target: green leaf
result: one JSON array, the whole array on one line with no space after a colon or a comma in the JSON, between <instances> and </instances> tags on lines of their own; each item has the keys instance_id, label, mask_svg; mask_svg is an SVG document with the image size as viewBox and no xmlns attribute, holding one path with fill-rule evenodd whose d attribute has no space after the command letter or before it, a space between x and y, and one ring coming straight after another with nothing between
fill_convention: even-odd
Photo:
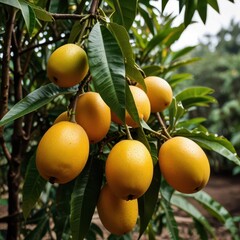
<instances>
[{"instance_id":1,"label":"green leaf","mask_svg":"<svg viewBox=\"0 0 240 240\"><path fill-rule=\"evenodd\" d=\"M22 203L23 215L26 220L30 212L39 198L41 193L45 188L47 181L45 180L40 176L36 167L35 160L35 155L30 158L30 161L27 168L26 175L24 180L23 191L23 205Z\"/></svg>"},{"instance_id":2,"label":"green leaf","mask_svg":"<svg viewBox=\"0 0 240 240\"><path fill-rule=\"evenodd\" d=\"M27 3L28 2L22 1L24 0L19 0L20 9L25 22L27 28L30 35L32 34L35 24L36 19L35 14L33 10Z\"/></svg>"},{"instance_id":3,"label":"green leaf","mask_svg":"<svg viewBox=\"0 0 240 240\"><path fill-rule=\"evenodd\" d=\"M168 229L169 233L171 239L175 240L179 240L179 237L178 226L174 217L173 210L171 207L170 201L169 203L165 198L162 198L161 203L161 205L164 211L166 218L166 225Z\"/></svg>"},{"instance_id":4,"label":"green leaf","mask_svg":"<svg viewBox=\"0 0 240 240\"><path fill-rule=\"evenodd\" d=\"M207 0L200 0L202 1L198 1L197 6L197 10L200 16L202 21L205 25L206 21L207 15Z\"/></svg>"},{"instance_id":5,"label":"green leaf","mask_svg":"<svg viewBox=\"0 0 240 240\"><path fill-rule=\"evenodd\" d=\"M69 239L71 234L70 229L69 219L70 213L70 207L71 195L73 191L75 181L71 181L71 182L64 184L59 185L56 191L55 208L53 212L53 216L55 225L55 229L57 229L56 233L57 237L57 239L61 239L66 238L64 239Z\"/></svg>"},{"instance_id":6,"label":"green leaf","mask_svg":"<svg viewBox=\"0 0 240 240\"><path fill-rule=\"evenodd\" d=\"M21 7L18 0L6 0L8 1L4 0L0 0L0 4L1 3L17 8L20 9Z\"/></svg>"},{"instance_id":7,"label":"green leaf","mask_svg":"<svg viewBox=\"0 0 240 240\"><path fill-rule=\"evenodd\" d=\"M137 108L136 107L133 96L131 92L130 88L128 84L126 84L126 91L125 89L126 95L126 104L127 102L126 108L128 112L134 121L140 126L140 121Z\"/></svg>"},{"instance_id":8,"label":"green leaf","mask_svg":"<svg viewBox=\"0 0 240 240\"><path fill-rule=\"evenodd\" d=\"M219 9L218 2L217 0L207 0L208 4L216 11L219 13Z\"/></svg>"},{"instance_id":9,"label":"green leaf","mask_svg":"<svg viewBox=\"0 0 240 240\"><path fill-rule=\"evenodd\" d=\"M187 27L191 22L196 9L196 5L195 1L191 0L186 0L185 3L185 7L184 22L185 26ZM204 0L200 0L202 1Z\"/></svg>"},{"instance_id":10,"label":"green leaf","mask_svg":"<svg viewBox=\"0 0 240 240\"><path fill-rule=\"evenodd\" d=\"M137 11L137 0L130 0L132 1L124 0L113 0L114 5L115 9L115 13L113 14L114 22L118 23L122 25L127 29L125 30L129 30L135 18Z\"/></svg>"},{"instance_id":11,"label":"green leaf","mask_svg":"<svg viewBox=\"0 0 240 240\"><path fill-rule=\"evenodd\" d=\"M147 44L145 48L141 57L142 58L141 61L144 62L145 57L148 56L149 53L165 39L170 34L171 30L170 28L168 29L166 29L159 32L158 34L154 35L154 36Z\"/></svg>"},{"instance_id":12,"label":"green leaf","mask_svg":"<svg viewBox=\"0 0 240 240\"><path fill-rule=\"evenodd\" d=\"M231 234L233 240L239 240L239 232L237 227L232 216L230 214L220 203L213 199L210 195L203 191L200 191L200 192L193 194L188 195L188 197L192 197L202 205L208 212L222 223L223 223L226 228L227 229L228 229Z\"/></svg>"},{"instance_id":13,"label":"green leaf","mask_svg":"<svg viewBox=\"0 0 240 240\"><path fill-rule=\"evenodd\" d=\"M181 196L174 194L171 199L171 203L179 208L188 214L194 219L202 225L205 228L201 230L207 230L214 238L215 236L215 234L213 230L208 221L197 208L184 198Z\"/></svg>"},{"instance_id":14,"label":"green leaf","mask_svg":"<svg viewBox=\"0 0 240 240\"><path fill-rule=\"evenodd\" d=\"M177 102L182 102L183 107L187 109L193 106L207 106L211 103L215 103L216 101L217 100L213 97L208 95L211 94L215 91L212 89L207 87L197 86L192 86L194 87L190 87L177 94L176 97Z\"/></svg>"},{"instance_id":15,"label":"green leaf","mask_svg":"<svg viewBox=\"0 0 240 240\"><path fill-rule=\"evenodd\" d=\"M126 85L125 76L125 68L123 56L121 51L117 42L109 30L97 23L93 28L90 34L89 39L88 48L88 52L90 71L92 76L95 89L98 91L103 99L108 105L117 115L125 123L125 83Z\"/></svg>"},{"instance_id":16,"label":"green leaf","mask_svg":"<svg viewBox=\"0 0 240 240\"><path fill-rule=\"evenodd\" d=\"M38 239L42 239L46 233L48 228L49 228L49 218L47 217L42 217L35 228L32 230L30 232L24 239L27 240Z\"/></svg>"},{"instance_id":17,"label":"green leaf","mask_svg":"<svg viewBox=\"0 0 240 240\"><path fill-rule=\"evenodd\" d=\"M162 0L162 12L163 12L169 0Z\"/></svg>"},{"instance_id":18,"label":"green leaf","mask_svg":"<svg viewBox=\"0 0 240 240\"><path fill-rule=\"evenodd\" d=\"M82 173L80 174L76 180L75 186L72 194L71 205L71 210L70 223L72 234L73 240L79 240L84 239L87 233L90 226L91 221L97 202L101 187L103 174L103 170L102 161L93 154L88 160L87 164L84 169Z\"/></svg>"},{"instance_id":19,"label":"green leaf","mask_svg":"<svg viewBox=\"0 0 240 240\"><path fill-rule=\"evenodd\" d=\"M1 126L5 125L14 120L34 111L47 104L53 100L55 98L60 95L65 94L69 94L73 93L77 91L77 87L69 88L60 88L58 87L52 83L50 83L39 88L29 94L24 98L12 107L7 113L0 121L0 126Z\"/></svg>"},{"instance_id":20,"label":"green leaf","mask_svg":"<svg viewBox=\"0 0 240 240\"><path fill-rule=\"evenodd\" d=\"M114 23L109 23L107 26L108 28L115 37L116 40L122 52L123 56L125 60L126 75L133 81L135 81L139 83L144 86L145 86L143 77L141 73L137 67L135 63L134 56L130 42L130 38L128 34L128 33L124 27L118 24Z\"/></svg>"},{"instance_id":21,"label":"green leaf","mask_svg":"<svg viewBox=\"0 0 240 240\"><path fill-rule=\"evenodd\" d=\"M178 121L186 112L186 111L183 107L181 102L177 102L175 98L176 97L174 97L171 104L168 109L169 113L169 120L170 124L169 125L171 129L175 129L174 128Z\"/></svg>"},{"instance_id":22,"label":"green leaf","mask_svg":"<svg viewBox=\"0 0 240 240\"><path fill-rule=\"evenodd\" d=\"M140 224L139 236L138 238L139 240L146 229L149 223L156 208L156 204L157 204L160 186L161 180L160 182L161 177L160 170L158 164L156 164L154 168L154 173L152 181L150 186L147 191L142 197L138 199L139 208Z\"/></svg>"},{"instance_id":23,"label":"green leaf","mask_svg":"<svg viewBox=\"0 0 240 240\"><path fill-rule=\"evenodd\" d=\"M29 7L33 9L37 18L40 20L48 22L52 22L53 20L53 18L51 14L44 9L36 5L29 2L26 3L30 6Z\"/></svg>"},{"instance_id":24,"label":"green leaf","mask_svg":"<svg viewBox=\"0 0 240 240\"><path fill-rule=\"evenodd\" d=\"M193 75L189 73L180 73L176 74L173 74L169 80L169 84L173 87L174 87L181 82L188 80L192 80L193 79Z\"/></svg>"},{"instance_id":25,"label":"green leaf","mask_svg":"<svg viewBox=\"0 0 240 240\"><path fill-rule=\"evenodd\" d=\"M143 18L145 22L145 23L149 29L152 34L156 33L155 32L154 24L153 23L152 16L150 15L148 10L146 6L142 4L139 4L139 5L138 9L140 14Z\"/></svg>"},{"instance_id":26,"label":"green leaf","mask_svg":"<svg viewBox=\"0 0 240 240\"><path fill-rule=\"evenodd\" d=\"M195 129L191 131L186 129L178 129L174 134L191 138L192 140L196 142L202 147L208 150L214 151L229 160L240 166L240 159L237 155L236 151L231 143L227 139L222 136L217 136L216 134L212 134L208 132L199 131L198 129Z\"/></svg>"},{"instance_id":27,"label":"green leaf","mask_svg":"<svg viewBox=\"0 0 240 240\"><path fill-rule=\"evenodd\" d=\"M172 61L176 60L176 59L181 57L187 54L196 48L196 46L189 46L191 47L186 47L179 50L175 52L172 52L171 57L171 59Z\"/></svg>"}]
</instances>

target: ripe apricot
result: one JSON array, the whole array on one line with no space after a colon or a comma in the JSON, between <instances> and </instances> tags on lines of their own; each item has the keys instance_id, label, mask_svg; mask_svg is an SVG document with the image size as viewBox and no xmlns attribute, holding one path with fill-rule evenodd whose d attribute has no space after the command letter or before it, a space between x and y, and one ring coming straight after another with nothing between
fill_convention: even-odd
<instances>
[{"instance_id":1,"label":"ripe apricot","mask_svg":"<svg viewBox=\"0 0 240 240\"><path fill-rule=\"evenodd\" d=\"M114 145L109 154L106 161L105 174L106 172L106 178L110 188L115 195L120 198L127 200L138 198L144 194L147 190L152 180L153 174L153 165L152 158L149 151L144 144L139 141L135 140L123 140Z\"/></svg>"},{"instance_id":2,"label":"ripe apricot","mask_svg":"<svg viewBox=\"0 0 240 240\"><path fill-rule=\"evenodd\" d=\"M83 80L87 73L89 69L87 56L85 51L79 46L75 44L69 43L56 49L50 56L48 60L47 67L47 75L50 80L57 85L64 88L71 87L78 84Z\"/></svg>"},{"instance_id":3,"label":"ripe apricot","mask_svg":"<svg viewBox=\"0 0 240 240\"><path fill-rule=\"evenodd\" d=\"M210 174L210 167L208 159L206 155L200 146L190 139L183 137L177 136L179 137L174 137L166 141L160 148L158 157L160 169L166 181L175 189L183 193L192 193L196 192L200 190L207 184Z\"/></svg>"},{"instance_id":4,"label":"ripe apricot","mask_svg":"<svg viewBox=\"0 0 240 240\"><path fill-rule=\"evenodd\" d=\"M98 214L101 221L106 229L110 232L117 235L121 235L125 234L129 232L133 229L136 224L137 219L138 215L138 204L137 199L130 201L126 201L115 196L112 192L107 183L101 190L97 205Z\"/></svg>"},{"instance_id":5,"label":"ripe apricot","mask_svg":"<svg viewBox=\"0 0 240 240\"><path fill-rule=\"evenodd\" d=\"M171 104L173 96L172 88L171 87L167 81L159 77L155 76L149 76L144 79L144 80L146 87L147 92L146 92L148 97L150 101L151 108L151 112L155 113L156 112L161 112L163 111ZM137 84L138 87L142 88L141 84Z\"/></svg>"},{"instance_id":6,"label":"ripe apricot","mask_svg":"<svg viewBox=\"0 0 240 240\"><path fill-rule=\"evenodd\" d=\"M102 140L106 135L110 127L111 121L111 116L110 109L106 103L104 102L99 93L95 92L88 92L81 94L78 98L76 108L76 110L75 119L77 123L83 127L87 134L91 143L96 143Z\"/></svg>"},{"instance_id":7,"label":"ripe apricot","mask_svg":"<svg viewBox=\"0 0 240 240\"><path fill-rule=\"evenodd\" d=\"M88 158L89 152L89 141L86 133L82 127L78 124L67 121L62 121L55 124L51 127L46 132L41 139L38 145L36 155L36 166L38 170L40 175L45 179L52 183L59 183L61 184L66 183L72 180L80 174L86 163Z\"/></svg>"}]
</instances>

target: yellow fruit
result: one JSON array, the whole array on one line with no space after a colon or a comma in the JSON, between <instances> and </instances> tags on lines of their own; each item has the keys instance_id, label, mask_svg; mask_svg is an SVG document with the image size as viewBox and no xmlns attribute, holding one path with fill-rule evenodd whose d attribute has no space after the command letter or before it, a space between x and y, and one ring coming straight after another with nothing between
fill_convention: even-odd
<instances>
[{"instance_id":1,"label":"yellow fruit","mask_svg":"<svg viewBox=\"0 0 240 240\"><path fill-rule=\"evenodd\" d=\"M53 123L54 124L55 124L62 121L69 121L70 119L68 115L68 113L69 112L65 111L63 112L57 117Z\"/></svg>"},{"instance_id":2,"label":"yellow fruit","mask_svg":"<svg viewBox=\"0 0 240 240\"><path fill-rule=\"evenodd\" d=\"M40 175L45 179L52 183L59 183L61 184L66 183L72 180L80 174L86 163L88 158L89 152L89 141L86 133L82 127L75 123L70 122L66 121L63 121L52 125L43 136L38 145L36 155L36 166L38 170Z\"/></svg>"},{"instance_id":3,"label":"yellow fruit","mask_svg":"<svg viewBox=\"0 0 240 240\"><path fill-rule=\"evenodd\" d=\"M147 94L148 97L150 101L151 107L151 112L155 113L156 112L161 112L164 110L171 104L173 96L172 88L171 87L167 81L159 77L153 76L149 76L144 79L144 81L146 86ZM137 86L141 88L141 84L137 84Z\"/></svg>"},{"instance_id":4,"label":"yellow fruit","mask_svg":"<svg viewBox=\"0 0 240 240\"><path fill-rule=\"evenodd\" d=\"M76 44L68 43L56 49L51 55L48 60L47 67L47 75L50 80L51 81L60 87L66 88L67 87L71 87L79 83L83 80L87 73L89 68L88 63L86 52L82 48Z\"/></svg>"},{"instance_id":5,"label":"yellow fruit","mask_svg":"<svg viewBox=\"0 0 240 240\"><path fill-rule=\"evenodd\" d=\"M166 181L175 189L183 193L192 193L196 192L200 190L207 184L210 174L210 168L208 159L202 148L193 141L185 137L173 137L165 142L160 148L159 153L159 163L161 171Z\"/></svg>"},{"instance_id":6,"label":"yellow fruit","mask_svg":"<svg viewBox=\"0 0 240 240\"><path fill-rule=\"evenodd\" d=\"M115 145L111 150L106 161L106 169L105 167L106 178L110 188L117 197L127 200L138 198L144 194L147 190L151 182L153 175L153 164L152 159L150 153L143 143L139 141L135 140L122 140Z\"/></svg>"},{"instance_id":7,"label":"yellow fruit","mask_svg":"<svg viewBox=\"0 0 240 240\"><path fill-rule=\"evenodd\" d=\"M150 116L150 102L148 98L146 93L141 89L135 86L129 86L138 112L139 118L145 120L143 121L147 122ZM125 119L127 125L132 127L134 128L138 127L138 125L132 118L128 112L126 110L126 114ZM118 124L122 124L121 120L120 120L114 112L111 112L111 115L112 121Z\"/></svg>"},{"instance_id":8,"label":"yellow fruit","mask_svg":"<svg viewBox=\"0 0 240 240\"><path fill-rule=\"evenodd\" d=\"M137 219L138 215L138 204L137 199L130 201L123 200L115 196L110 189L108 185L105 185L101 190L97 205L98 214L101 221L105 228L110 232L117 235L121 235L125 234L129 232L133 229L136 224Z\"/></svg>"},{"instance_id":9,"label":"yellow fruit","mask_svg":"<svg viewBox=\"0 0 240 240\"><path fill-rule=\"evenodd\" d=\"M81 95L80 95L77 101L75 119L77 123L83 127L87 134L91 143L95 143L101 141L106 135L110 127L111 121L111 116L110 109L106 103L104 102L99 93L93 92L87 92Z\"/></svg>"}]
</instances>

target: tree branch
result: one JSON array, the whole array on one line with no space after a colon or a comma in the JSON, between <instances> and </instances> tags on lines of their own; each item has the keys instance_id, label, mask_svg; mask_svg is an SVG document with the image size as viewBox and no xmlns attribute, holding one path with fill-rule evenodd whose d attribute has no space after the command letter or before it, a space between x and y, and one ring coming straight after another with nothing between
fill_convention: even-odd
<instances>
[{"instance_id":1,"label":"tree branch","mask_svg":"<svg viewBox=\"0 0 240 240\"><path fill-rule=\"evenodd\" d=\"M11 49L12 33L14 28L14 24L16 16L17 10L13 8L9 8L9 15L8 19L6 23L6 31L4 36L3 51L2 72L1 90L0 101L0 120L7 113L8 109L9 85L10 80L9 82L10 77L9 74L10 70L9 69L10 57ZM11 157L4 140L3 137L3 127L0 127L0 138L1 146L5 155L8 160L12 158Z\"/></svg>"}]
</instances>

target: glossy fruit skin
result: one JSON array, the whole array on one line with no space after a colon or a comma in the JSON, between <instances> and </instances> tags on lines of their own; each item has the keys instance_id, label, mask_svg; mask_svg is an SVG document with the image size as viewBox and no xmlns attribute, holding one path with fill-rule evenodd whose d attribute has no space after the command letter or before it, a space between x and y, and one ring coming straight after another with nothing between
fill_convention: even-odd
<instances>
[{"instance_id":1,"label":"glossy fruit skin","mask_svg":"<svg viewBox=\"0 0 240 240\"><path fill-rule=\"evenodd\" d=\"M56 49L50 56L48 60L47 67L47 75L50 81L54 83L60 87L65 88L71 87L78 84L83 80L87 73L89 69L87 56L85 51L79 46L75 44L69 43Z\"/></svg>"},{"instance_id":2,"label":"glossy fruit skin","mask_svg":"<svg viewBox=\"0 0 240 240\"><path fill-rule=\"evenodd\" d=\"M76 110L75 119L77 123L83 127L87 134L91 143L96 143L100 141L105 137L109 130L111 122L111 114L110 109L106 103L104 102L99 93L95 92L88 92L81 94L78 98L76 108Z\"/></svg>"},{"instance_id":3,"label":"glossy fruit skin","mask_svg":"<svg viewBox=\"0 0 240 240\"><path fill-rule=\"evenodd\" d=\"M105 228L110 232L117 235L121 235L125 234L129 232L133 229L136 224L138 215L138 203L136 199L129 201L124 200L119 198L114 195L107 184L101 189L101 190L97 205L98 214L101 221Z\"/></svg>"},{"instance_id":4,"label":"glossy fruit skin","mask_svg":"<svg viewBox=\"0 0 240 240\"><path fill-rule=\"evenodd\" d=\"M88 158L89 152L89 141L86 133L82 127L75 123L70 122L66 121L62 121L51 126L43 136L38 145L36 155L36 166L41 176L52 183L58 183L63 184L68 182L72 180L80 174L86 163Z\"/></svg>"},{"instance_id":5,"label":"glossy fruit skin","mask_svg":"<svg viewBox=\"0 0 240 240\"><path fill-rule=\"evenodd\" d=\"M171 104L173 96L172 88L171 87L167 81L159 77L155 76L149 76L144 79L144 80L146 87L147 92L146 92L149 99L150 100L151 110L152 113L161 112L163 111ZM141 87L140 83L136 86Z\"/></svg>"},{"instance_id":6,"label":"glossy fruit skin","mask_svg":"<svg viewBox=\"0 0 240 240\"><path fill-rule=\"evenodd\" d=\"M123 140L114 145L110 152L106 161L105 172L107 181L113 193L118 197L127 200L138 198L144 194L147 190L152 180L153 174L153 162L150 153L143 143L139 141L135 140Z\"/></svg>"},{"instance_id":7,"label":"glossy fruit skin","mask_svg":"<svg viewBox=\"0 0 240 240\"><path fill-rule=\"evenodd\" d=\"M146 122L147 122L150 116L151 110L150 102L148 97L146 93L141 89L135 86L131 85L130 88L130 90L133 96L138 113L140 119L142 119ZM132 127L135 128L139 127L139 125L135 122L127 111L126 112L125 120L127 125ZM112 114L112 121L118 124L123 124L121 121L113 111Z\"/></svg>"},{"instance_id":8,"label":"glossy fruit skin","mask_svg":"<svg viewBox=\"0 0 240 240\"><path fill-rule=\"evenodd\" d=\"M54 121L53 124L55 124L62 121L69 121L70 119L68 115L68 113L69 112L65 111L60 114L58 116Z\"/></svg>"},{"instance_id":9,"label":"glossy fruit skin","mask_svg":"<svg viewBox=\"0 0 240 240\"><path fill-rule=\"evenodd\" d=\"M183 193L194 193L202 189L207 183L209 179L210 173L210 167L208 159L205 153L200 146L190 139L183 137L177 136L179 137L174 137L168 140L160 147L159 154L159 164L161 172L168 183L176 190Z\"/></svg>"}]
</instances>

